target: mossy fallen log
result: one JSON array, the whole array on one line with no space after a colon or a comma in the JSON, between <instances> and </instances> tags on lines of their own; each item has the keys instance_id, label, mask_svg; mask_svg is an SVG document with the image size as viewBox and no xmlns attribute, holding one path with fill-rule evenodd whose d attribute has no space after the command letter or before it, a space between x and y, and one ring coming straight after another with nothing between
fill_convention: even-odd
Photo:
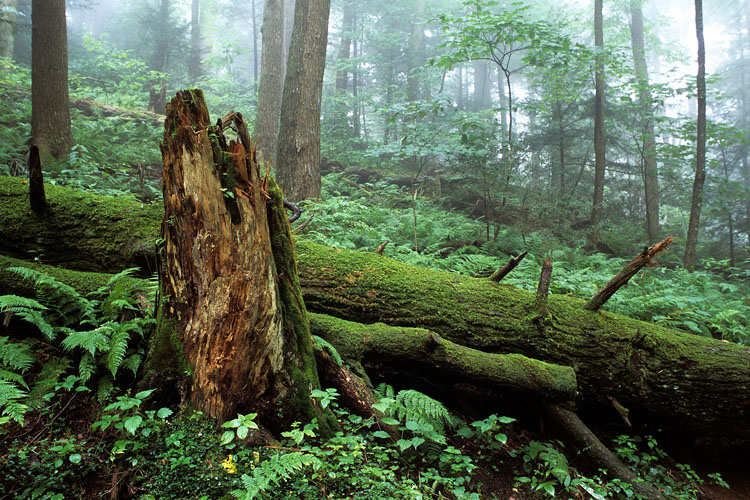
<instances>
[{"instance_id":1,"label":"mossy fallen log","mask_svg":"<svg viewBox=\"0 0 750 500\"><path fill-rule=\"evenodd\" d=\"M297 248L304 299L308 310L363 323L381 322L394 326L426 328L453 342L487 352L519 354L574 369L578 381L578 408L603 411L614 419L619 416L611 406L613 400L630 410L629 417L635 426L647 422L690 433L750 438L750 398L745 397L750 386L750 348L671 330L609 313L583 310L584 301L564 296L550 295L547 305L548 314L540 319L534 307L534 295L504 284L409 266L374 253L343 251L299 240ZM0 178L0 252L19 256L32 249L66 265L80 269L118 271L145 259L156 237L161 218L161 207L148 207L135 202L85 194L73 190L50 186L47 191L49 221L37 219L29 207L27 186L18 179Z\"/></svg>"}]
</instances>

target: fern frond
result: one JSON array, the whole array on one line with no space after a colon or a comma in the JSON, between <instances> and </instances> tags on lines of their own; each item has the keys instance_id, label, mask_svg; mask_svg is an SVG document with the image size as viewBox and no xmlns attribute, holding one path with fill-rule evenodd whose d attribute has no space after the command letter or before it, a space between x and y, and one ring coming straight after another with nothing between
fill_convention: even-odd
<instances>
[{"instance_id":1,"label":"fern frond","mask_svg":"<svg viewBox=\"0 0 750 500\"><path fill-rule=\"evenodd\" d=\"M61 375L62 375L70 368L70 359L61 357L51 359L42 364L42 370L33 382L29 391L27 403L32 409L36 409L42 406L46 399L45 396L54 390L59 381Z\"/></svg>"},{"instance_id":2,"label":"fern frond","mask_svg":"<svg viewBox=\"0 0 750 500\"><path fill-rule=\"evenodd\" d=\"M122 364L124 360L130 338L129 330L122 324L112 335L109 342L109 349L107 355L107 367L114 378L116 375L117 371Z\"/></svg>"},{"instance_id":3,"label":"fern frond","mask_svg":"<svg viewBox=\"0 0 750 500\"><path fill-rule=\"evenodd\" d=\"M109 346L109 337L114 329L111 324L105 324L93 330L87 331L75 331L62 340L61 344L67 350L72 350L76 348L81 348L87 351L93 356L99 351L103 350Z\"/></svg>"},{"instance_id":4,"label":"fern frond","mask_svg":"<svg viewBox=\"0 0 750 500\"><path fill-rule=\"evenodd\" d=\"M96 395L97 399L100 403L107 399L111 393L114 387L114 381L109 375L100 377L99 383L97 387Z\"/></svg>"},{"instance_id":5,"label":"fern frond","mask_svg":"<svg viewBox=\"0 0 750 500\"><path fill-rule=\"evenodd\" d=\"M96 372L96 362L93 356L87 351L82 357L79 363L79 375L81 378L81 383L85 384Z\"/></svg>"},{"instance_id":6,"label":"fern frond","mask_svg":"<svg viewBox=\"0 0 750 500\"><path fill-rule=\"evenodd\" d=\"M0 307L3 311L7 309L12 312L16 309L22 309L45 310L48 308L43 305L34 299L13 295L2 295L0 298Z\"/></svg>"},{"instance_id":7,"label":"fern frond","mask_svg":"<svg viewBox=\"0 0 750 500\"><path fill-rule=\"evenodd\" d=\"M314 348L319 351L326 351L337 364L339 366L343 366L344 362L334 346L322 338L316 335L312 335L313 343Z\"/></svg>"},{"instance_id":8,"label":"fern frond","mask_svg":"<svg viewBox=\"0 0 750 500\"><path fill-rule=\"evenodd\" d=\"M53 277L33 269L22 267L10 267L6 270L16 273L24 279L33 280L39 301L49 309L49 322L66 326L79 323L84 320L90 320L95 317L94 304L79 293L71 286L58 281Z\"/></svg>"},{"instance_id":9,"label":"fern frond","mask_svg":"<svg viewBox=\"0 0 750 500\"><path fill-rule=\"evenodd\" d=\"M19 371L23 373L33 364L34 359L29 352L30 348L29 345L9 342L9 337L0 337L0 363L6 367Z\"/></svg>"},{"instance_id":10,"label":"fern frond","mask_svg":"<svg viewBox=\"0 0 750 500\"><path fill-rule=\"evenodd\" d=\"M395 391L393 387L387 383L383 382L377 386L374 390L379 399L388 398L395 399Z\"/></svg>"},{"instance_id":11,"label":"fern frond","mask_svg":"<svg viewBox=\"0 0 750 500\"><path fill-rule=\"evenodd\" d=\"M137 371L141 364L143 359L143 355L139 353L133 353L125 358L121 365L121 368L129 370L134 374L132 375L137 375Z\"/></svg>"},{"instance_id":12,"label":"fern frond","mask_svg":"<svg viewBox=\"0 0 750 500\"><path fill-rule=\"evenodd\" d=\"M26 397L26 392L21 389L14 382L0 378L0 407L2 415L6 416L15 421L22 426L24 422L23 418L29 406L18 402Z\"/></svg>"},{"instance_id":13,"label":"fern frond","mask_svg":"<svg viewBox=\"0 0 750 500\"><path fill-rule=\"evenodd\" d=\"M440 402L416 390L402 390L397 394L396 399L398 411L398 417L402 419L411 420L419 423L430 424L438 433L443 434L446 426L450 426L452 422L449 411Z\"/></svg>"},{"instance_id":14,"label":"fern frond","mask_svg":"<svg viewBox=\"0 0 750 500\"><path fill-rule=\"evenodd\" d=\"M318 458L311 454L300 452L293 452L289 453L279 453L266 460L253 470L253 476L243 474L241 478L245 490L235 490L230 493L241 500L252 500L256 498L273 484L277 485L289 479L297 472L308 466L317 469L323 464Z\"/></svg>"}]
</instances>

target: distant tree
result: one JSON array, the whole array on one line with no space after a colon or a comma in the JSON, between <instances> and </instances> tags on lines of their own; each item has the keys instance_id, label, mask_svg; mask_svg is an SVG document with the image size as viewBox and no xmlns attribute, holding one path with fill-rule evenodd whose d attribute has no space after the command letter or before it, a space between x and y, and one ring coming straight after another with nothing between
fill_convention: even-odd
<instances>
[{"instance_id":1,"label":"distant tree","mask_svg":"<svg viewBox=\"0 0 750 500\"><path fill-rule=\"evenodd\" d=\"M13 54L13 50L16 27L16 14L17 0L0 0L0 57L12 58Z\"/></svg>"},{"instance_id":2,"label":"distant tree","mask_svg":"<svg viewBox=\"0 0 750 500\"><path fill-rule=\"evenodd\" d=\"M190 82L195 83L203 74L202 58L203 56L203 45L200 27L200 0L192 0L191 5L191 44L190 57L188 67L188 75Z\"/></svg>"},{"instance_id":3,"label":"distant tree","mask_svg":"<svg viewBox=\"0 0 750 500\"><path fill-rule=\"evenodd\" d=\"M283 85L283 50L284 0L266 0L262 28L262 51L261 72L255 123L254 128L254 137L258 145L257 155L261 161L265 161L276 152L281 110L281 104Z\"/></svg>"},{"instance_id":4,"label":"distant tree","mask_svg":"<svg viewBox=\"0 0 750 500\"><path fill-rule=\"evenodd\" d=\"M294 24L283 94L276 166L279 183L286 197L294 201L319 197L321 189L320 168L320 111L330 9L330 0L296 0Z\"/></svg>"},{"instance_id":5,"label":"distant tree","mask_svg":"<svg viewBox=\"0 0 750 500\"><path fill-rule=\"evenodd\" d=\"M420 80L416 70L423 65L425 61L424 56L424 24L425 0L417 0L415 14L412 20L411 33L409 43L409 67L407 73L407 100L414 101L420 97L419 92Z\"/></svg>"},{"instance_id":6,"label":"distant tree","mask_svg":"<svg viewBox=\"0 0 750 500\"><path fill-rule=\"evenodd\" d=\"M698 59L697 92L698 108L696 146L696 167L691 202L691 208L684 257L684 267L690 271L694 270L698 233L702 204L702 193L706 175L706 92L705 69L705 52L703 28L702 0L695 0L695 18L696 34L698 45Z\"/></svg>"},{"instance_id":7,"label":"distant tree","mask_svg":"<svg viewBox=\"0 0 750 500\"><path fill-rule=\"evenodd\" d=\"M659 185L657 165L654 119L649 83L648 69L645 56L644 29L641 0L630 0L631 23L630 23L632 51L637 83L639 106L641 146L641 157L644 186L647 234L649 243L656 243L659 235Z\"/></svg>"},{"instance_id":8,"label":"distant tree","mask_svg":"<svg viewBox=\"0 0 750 500\"><path fill-rule=\"evenodd\" d=\"M160 0L160 6L158 16L158 24L155 26L156 30L156 35L154 49L151 66L155 71L166 72L169 60L170 44L170 31L169 27L170 7L170 0Z\"/></svg>"},{"instance_id":9,"label":"distant tree","mask_svg":"<svg viewBox=\"0 0 750 500\"><path fill-rule=\"evenodd\" d=\"M69 153L71 147L74 143L71 128L69 105L67 44L65 0L32 0L32 142L38 147L42 157L49 155L59 158Z\"/></svg>"},{"instance_id":10,"label":"distant tree","mask_svg":"<svg viewBox=\"0 0 750 500\"><path fill-rule=\"evenodd\" d=\"M594 4L595 8L594 24L596 55L595 84L594 141L595 169L594 186L592 208L590 220L591 224L591 231L588 244L591 248L595 247L599 240L599 224L601 220L606 162L604 118L605 92L603 25L603 0L595 0Z\"/></svg>"},{"instance_id":11,"label":"distant tree","mask_svg":"<svg viewBox=\"0 0 750 500\"><path fill-rule=\"evenodd\" d=\"M335 99L332 117L334 134L343 138L353 136L353 129L349 123L349 114L351 102L348 98L349 94L350 74L355 75L349 68L352 55L353 38L356 20L356 13L354 0L344 0L342 6L342 15L341 32L337 57L337 67L335 78Z\"/></svg>"}]
</instances>

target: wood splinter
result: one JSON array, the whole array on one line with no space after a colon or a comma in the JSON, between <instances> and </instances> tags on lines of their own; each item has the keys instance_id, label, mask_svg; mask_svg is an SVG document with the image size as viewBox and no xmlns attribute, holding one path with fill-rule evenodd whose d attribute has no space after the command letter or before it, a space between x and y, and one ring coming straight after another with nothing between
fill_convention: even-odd
<instances>
[{"instance_id":1,"label":"wood splinter","mask_svg":"<svg viewBox=\"0 0 750 500\"><path fill-rule=\"evenodd\" d=\"M508 274L523 260L528 253L528 251L525 251L515 257L512 257L507 263L495 271L489 278L492 281L498 282L504 278Z\"/></svg>"},{"instance_id":2,"label":"wood splinter","mask_svg":"<svg viewBox=\"0 0 750 500\"><path fill-rule=\"evenodd\" d=\"M613 396L608 396L608 399L615 410L620 416L624 423L628 428L632 428L632 424L629 420L629 409L622 406Z\"/></svg>"},{"instance_id":3,"label":"wood splinter","mask_svg":"<svg viewBox=\"0 0 750 500\"><path fill-rule=\"evenodd\" d=\"M536 294L535 305L538 312L537 319L546 316L547 312L547 301L551 279L552 267L552 263L550 258L546 257L543 264Z\"/></svg>"},{"instance_id":4,"label":"wood splinter","mask_svg":"<svg viewBox=\"0 0 750 500\"><path fill-rule=\"evenodd\" d=\"M584 305L584 309L592 311L597 311L613 295L623 286L642 268L646 266L654 265L651 260L659 252L667 249L673 238L669 237L649 247L645 247L642 252L627 264L608 282Z\"/></svg>"},{"instance_id":5,"label":"wood splinter","mask_svg":"<svg viewBox=\"0 0 750 500\"><path fill-rule=\"evenodd\" d=\"M389 240L386 240L386 241L380 244L375 251L376 254L378 254L382 255L384 251L385 248L389 242Z\"/></svg>"}]
</instances>

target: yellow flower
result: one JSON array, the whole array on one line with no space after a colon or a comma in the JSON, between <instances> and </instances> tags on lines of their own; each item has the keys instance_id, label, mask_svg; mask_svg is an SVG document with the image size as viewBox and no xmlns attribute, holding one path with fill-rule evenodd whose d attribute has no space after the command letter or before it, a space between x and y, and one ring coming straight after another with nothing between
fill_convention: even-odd
<instances>
[{"instance_id":1,"label":"yellow flower","mask_svg":"<svg viewBox=\"0 0 750 500\"><path fill-rule=\"evenodd\" d=\"M226 459L222 461L222 466L229 474L233 474L237 472L237 468L234 462L233 463L233 459L232 455L229 455Z\"/></svg>"}]
</instances>

